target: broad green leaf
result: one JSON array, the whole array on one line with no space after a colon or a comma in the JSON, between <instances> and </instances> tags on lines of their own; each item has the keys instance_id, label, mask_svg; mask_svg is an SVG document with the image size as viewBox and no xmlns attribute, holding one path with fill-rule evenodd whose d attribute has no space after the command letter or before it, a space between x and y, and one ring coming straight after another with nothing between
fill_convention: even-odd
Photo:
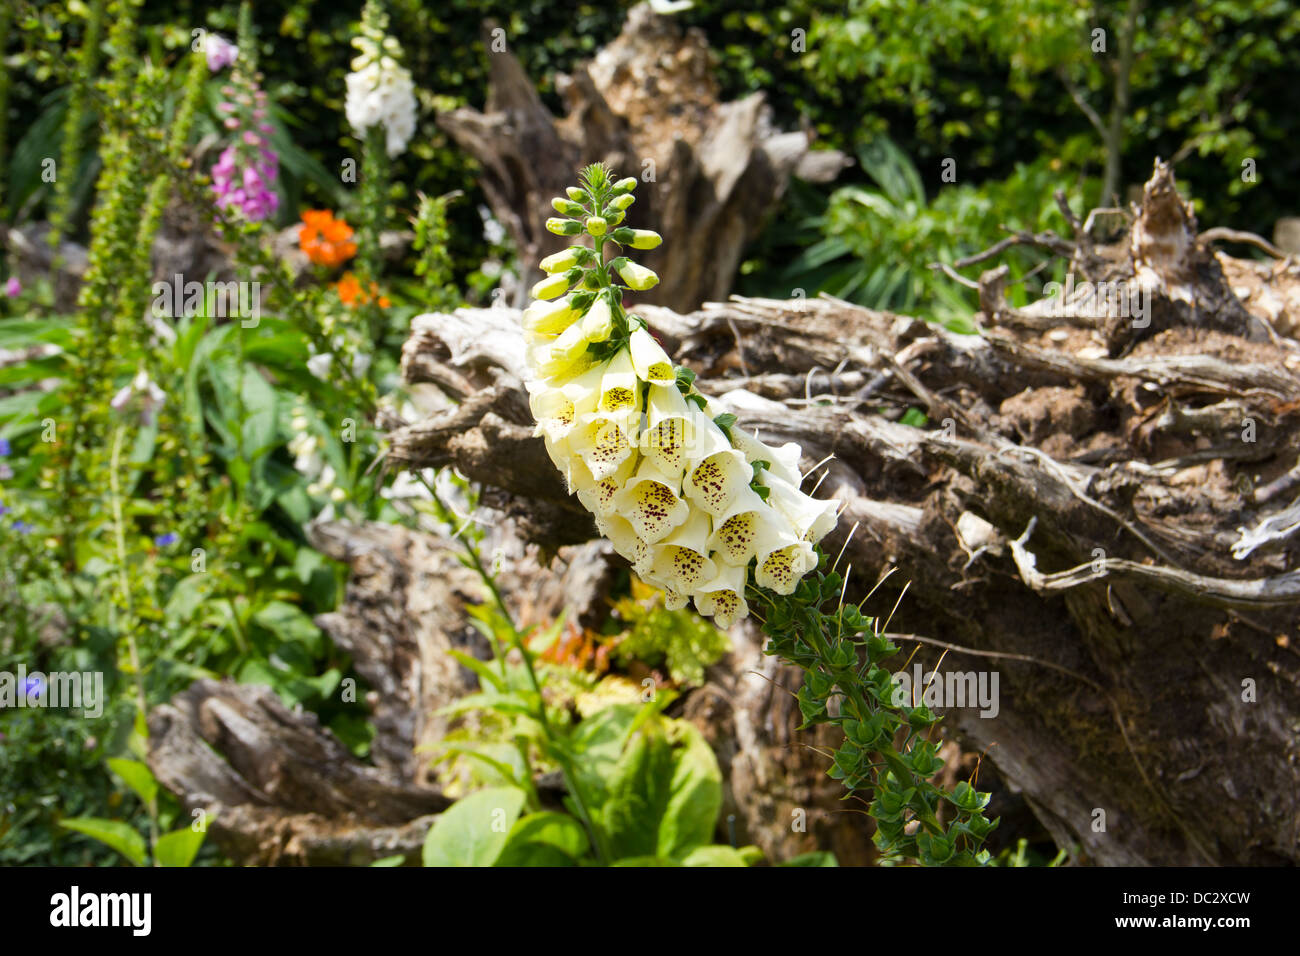
<instances>
[{"instance_id":1,"label":"broad green leaf","mask_svg":"<svg viewBox=\"0 0 1300 956\"><path fill-rule=\"evenodd\" d=\"M723 845L709 845L695 848L681 860L681 865L685 867L744 867L748 865L744 856L737 850L731 847Z\"/></svg>"},{"instance_id":2,"label":"broad green leaf","mask_svg":"<svg viewBox=\"0 0 1300 956\"><path fill-rule=\"evenodd\" d=\"M496 862L507 842L511 828L523 809L526 797L522 790L512 787L499 787L482 790L462 799L440 815L430 830L423 848L424 866L491 866Z\"/></svg>"},{"instance_id":3,"label":"broad green leaf","mask_svg":"<svg viewBox=\"0 0 1300 956\"><path fill-rule=\"evenodd\" d=\"M399 867L403 865L405 861L405 857L399 854L378 859L370 863L369 866L381 868L390 867Z\"/></svg>"},{"instance_id":4,"label":"broad green leaf","mask_svg":"<svg viewBox=\"0 0 1300 956\"><path fill-rule=\"evenodd\" d=\"M557 849L575 861L587 854L590 844L585 830L580 822L567 814L545 811L526 815L516 822L509 836L508 850L524 844L545 844Z\"/></svg>"},{"instance_id":5,"label":"broad green leaf","mask_svg":"<svg viewBox=\"0 0 1300 956\"><path fill-rule=\"evenodd\" d=\"M670 797L659 828L658 853L663 856L676 857L693 847L710 842L722 806L722 780L715 756L698 729L686 721L675 721L673 726L680 745L675 750L675 765L670 784Z\"/></svg>"},{"instance_id":6,"label":"broad green leaf","mask_svg":"<svg viewBox=\"0 0 1300 956\"><path fill-rule=\"evenodd\" d=\"M122 758L111 758L107 762L110 769L120 778L147 804L151 803L156 797L158 788L157 782L147 765L139 761Z\"/></svg>"},{"instance_id":7,"label":"broad green leaf","mask_svg":"<svg viewBox=\"0 0 1300 956\"><path fill-rule=\"evenodd\" d=\"M165 867L189 867L200 849L207 832L202 830L196 832L192 827L187 826L164 835L157 840L154 847L154 856L158 865Z\"/></svg>"},{"instance_id":8,"label":"broad green leaf","mask_svg":"<svg viewBox=\"0 0 1300 956\"><path fill-rule=\"evenodd\" d=\"M142 835L124 822L90 817L65 818L58 823L63 827L91 837L119 852L135 865L143 865L145 861L145 843Z\"/></svg>"}]
</instances>

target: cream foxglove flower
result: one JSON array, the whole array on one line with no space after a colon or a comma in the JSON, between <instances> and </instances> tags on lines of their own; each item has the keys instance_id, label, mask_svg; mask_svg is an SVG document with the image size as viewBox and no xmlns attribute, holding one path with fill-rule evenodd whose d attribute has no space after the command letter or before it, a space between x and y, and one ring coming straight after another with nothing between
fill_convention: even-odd
<instances>
[{"instance_id":1,"label":"cream foxglove flower","mask_svg":"<svg viewBox=\"0 0 1300 956\"><path fill-rule=\"evenodd\" d=\"M639 536L648 543L653 544L663 539L676 527L686 521L691 511L690 505L680 494L680 480L658 470L650 459L643 457L634 475L615 499L615 510L628 520Z\"/></svg>"},{"instance_id":2,"label":"cream foxglove flower","mask_svg":"<svg viewBox=\"0 0 1300 956\"><path fill-rule=\"evenodd\" d=\"M709 554L707 545L711 530L709 516L697 510L693 510L687 520L661 541L651 547L651 578L667 588L682 594L693 594L700 585L716 577L717 569Z\"/></svg>"},{"instance_id":3,"label":"cream foxglove flower","mask_svg":"<svg viewBox=\"0 0 1300 956\"><path fill-rule=\"evenodd\" d=\"M691 408L676 385L652 385L649 391L646 410L646 427L641 436L640 445L642 453L660 470L668 474L682 474L687 464L687 450L694 437L687 432L694 427Z\"/></svg>"},{"instance_id":4,"label":"cream foxglove flower","mask_svg":"<svg viewBox=\"0 0 1300 956\"><path fill-rule=\"evenodd\" d=\"M644 381L657 385L676 385L676 371L671 361L663 349L650 333L643 328L638 328L631 333L629 341L629 351L638 377Z\"/></svg>"},{"instance_id":5,"label":"cream foxglove flower","mask_svg":"<svg viewBox=\"0 0 1300 956\"><path fill-rule=\"evenodd\" d=\"M522 318L524 329L528 332L541 335L557 335L563 332L581 316L573 307L571 295L549 301L536 301L524 311Z\"/></svg>"},{"instance_id":6,"label":"cream foxglove flower","mask_svg":"<svg viewBox=\"0 0 1300 956\"><path fill-rule=\"evenodd\" d=\"M791 540L787 543L778 539L770 551L760 551L755 574L755 583L782 595L792 594L799 580L803 575L816 568L818 560L809 542ZM787 533L786 537L793 540L793 535Z\"/></svg>"},{"instance_id":7,"label":"cream foxglove flower","mask_svg":"<svg viewBox=\"0 0 1300 956\"><path fill-rule=\"evenodd\" d=\"M734 446L745 454L746 460L752 464L759 461L769 461L769 471L797 488L802 484L802 476L799 469L802 449L795 443L789 442L778 448L770 446L739 428L732 428L732 438Z\"/></svg>"},{"instance_id":8,"label":"cream foxglove flower","mask_svg":"<svg viewBox=\"0 0 1300 956\"><path fill-rule=\"evenodd\" d=\"M686 482L686 493L699 506L713 515L720 516L742 488L748 487L753 476L753 470L741 452L733 448L718 425L697 410L693 415L691 426L694 448L688 449L688 455L697 462L690 470Z\"/></svg>"},{"instance_id":9,"label":"cream foxglove flower","mask_svg":"<svg viewBox=\"0 0 1300 956\"><path fill-rule=\"evenodd\" d=\"M584 507L598 517L607 517L615 515L615 500L634 471L635 461L630 457L617 468L614 473L597 481L580 459L575 460L569 483L570 489L574 491Z\"/></svg>"},{"instance_id":10,"label":"cream foxglove flower","mask_svg":"<svg viewBox=\"0 0 1300 956\"><path fill-rule=\"evenodd\" d=\"M602 412L635 415L639 418L641 407L641 391L640 382L631 357L626 350L622 350L600 368L602 372L598 410Z\"/></svg>"},{"instance_id":11,"label":"cream foxglove flower","mask_svg":"<svg viewBox=\"0 0 1300 956\"><path fill-rule=\"evenodd\" d=\"M530 397L530 407L537 423L535 434L542 435L553 441L558 441L567 437L577 423L579 415L584 415L596 410L601 394L602 368L598 366L589 369L582 375L558 387L539 381L528 382L526 387Z\"/></svg>"},{"instance_id":12,"label":"cream foxglove flower","mask_svg":"<svg viewBox=\"0 0 1300 956\"><path fill-rule=\"evenodd\" d=\"M595 412L580 416L577 424L567 437L568 447L582 460L597 482L615 474L621 464L635 453L635 424L633 416L622 413Z\"/></svg>"},{"instance_id":13,"label":"cream foxglove flower","mask_svg":"<svg viewBox=\"0 0 1300 956\"><path fill-rule=\"evenodd\" d=\"M752 488L746 487L733 500L724 513L714 520L715 529L709 545L725 563L745 567L765 543L779 541L782 531L789 531L787 522L773 511Z\"/></svg>"},{"instance_id":14,"label":"cream foxglove flower","mask_svg":"<svg viewBox=\"0 0 1300 956\"><path fill-rule=\"evenodd\" d=\"M601 534L610 541L616 551L632 565L635 573L644 578L650 574L651 549L626 519L616 514L597 515L595 519L597 527Z\"/></svg>"},{"instance_id":15,"label":"cream foxglove flower","mask_svg":"<svg viewBox=\"0 0 1300 956\"><path fill-rule=\"evenodd\" d=\"M698 587L694 594L695 605L700 614L712 617L718 627L726 628L736 621L748 616L749 610L745 595L747 572L744 566L719 564L717 576L707 583Z\"/></svg>"},{"instance_id":16,"label":"cream foxglove flower","mask_svg":"<svg viewBox=\"0 0 1300 956\"><path fill-rule=\"evenodd\" d=\"M814 499L801 492L800 450L793 442L774 449L733 424L725 427L639 319L624 312L618 286L609 281L608 267L630 288L644 291L659 281L653 272L621 255L602 268L608 243L628 248L653 248L661 242L658 234L619 226L637 182L631 178L612 185L607 169L597 166L584 171L583 188L573 188L552 204L566 218L548 220L547 229L566 236L590 235L594 249L579 245L545 258L541 266L550 275L533 288L535 300L524 313L522 322L530 373L529 402L547 452L600 530L643 579L662 588L668 608L682 608L693 598L697 610L725 627L748 614L746 587L751 584L783 595L792 593L801 577L818 566L814 544L834 526L838 503Z\"/></svg>"},{"instance_id":17,"label":"cream foxglove flower","mask_svg":"<svg viewBox=\"0 0 1300 956\"><path fill-rule=\"evenodd\" d=\"M816 544L836 526L839 507L839 502L813 498L774 474L764 475L764 482L770 491L769 502L790 522L796 535L812 544Z\"/></svg>"}]
</instances>

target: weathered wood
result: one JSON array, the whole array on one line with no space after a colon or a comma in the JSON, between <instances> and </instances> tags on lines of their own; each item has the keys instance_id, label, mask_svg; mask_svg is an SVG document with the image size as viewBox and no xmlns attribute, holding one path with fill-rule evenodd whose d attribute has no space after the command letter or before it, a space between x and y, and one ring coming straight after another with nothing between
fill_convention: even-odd
<instances>
[{"instance_id":1,"label":"weathered wood","mask_svg":"<svg viewBox=\"0 0 1300 956\"><path fill-rule=\"evenodd\" d=\"M854 567L849 593L862 597L888 565L899 569L867 605L885 617L908 585L890 626L949 646L945 667L998 669L1002 704L996 720L953 710L948 729L987 757L1077 859L1100 863L1297 862L1299 673L1292 648L1298 621L1290 533L1258 542L1257 526L1290 528L1289 493L1300 451L1300 344L1264 324L1265 283L1278 281L1198 242L1189 207L1174 193L1169 169L1159 164L1125 240L1103 247L1086 235L1042 244L1071 256L1077 280L1140 283L1151 299L1150 326L1117 316L1076 314L1070 322L1024 321L994 296L983 336L968 336L826 298L811 302L733 299L686 314L638 308L720 404L768 439L800 441L806 468L833 454L820 494L846 500L840 533L826 544L833 555L856 524L841 563ZM484 456L480 442L468 465L497 487L561 509L568 501L560 482L537 483L527 414L515 403L510 433L486 416L456 426L507 437ZM499 329L504 315L462 310L455 315L451 342L413 344L406 365L447 363L476 326ZM462 461L450 438L431 451L414 440L440 428L437 421L392 432L394 457L415 466ZM517 362L502 359L493 380L495 389L519 389ZM896 422L914 404L931 418L923 429ZM445 317L417 320L418 335L437 338ZM1094 831L1095 810L1107 811L1107 831ZM922 644L917 657L932 667L939 657Z\"/></svg>"},{"instance_id":2,"label":"weathered wood","mask_svg":"<svg viewBox=\"0 0 1300 956\"><path fill-rule=\"evenodd\" d=\"M1289 281L1285 269L1260 270L1202 246L1188 219L1164 223L1191 236L1187 244L1156 242L1158 217L1137 212L1146 236L1102 245L1083 233L1059 240L1082 281L1145 279L1159 327L1126 329L1111 316L1079 315L1055 325L986 295L985 334L969 336L827 298L806 302L731 298L687 314L650 306L637 309L716 401L769 440L801 442L806 469L830 457L818 493L846 501L840 530L824 545L850 571L849 597L863 599L887 569L896 569L865 603L925 670L998 672L997 716L950 707L944 733L983 758L980 786L994 785L998 812L1016 813L1016 793L1076 861L1101 864L1294 863L1300 860L1300 706L1293 531L1300 455L1300 346L1267 314L1270 291ZM293 754L312 751L300 739L321 733L307 717L275 712L282 728L240 741L221 720L233 706L210 687L162 712L153 763L166 784L199 806L205 793L224 807L224 844L266 860L290 844L268 835L292 833L295 859L362 859L411 840L425 819L406 785L438 805L411 751L442 732L431 712L469 685L435 663L457 639L460 608L484 596L437 535L334 524L314 531L316 543L354 568L345 608L321 622L385 697L376 710L375 769L338 755L342 771L327 792L389 793L395 810L364 819L327 798L307 823L293 785L273 785L277 773L301 781ZM434 383L458 403L419 422L392 422L388 468L454 467L484 486L491 548L506 556L500 576L503 597L523 621L547 622L568 605L589 623L599 620L617 561L595 536L532 433L512 310L460 310L415 319L402 362L407 381ZM747 623L732 630L733 652L675 710L703 727L727 774L727 805L739 842L755 842L774 858L832 845L845 863L870 860L869 823L824 775L826 734L797 731L797 673L760 654L757 632ZM910 406L928 414L923 428L898 421ZM1147 190L1176 213L1166 189ZM790 826L802 808L809 833ZM255 754L273 777L254 774Z\"/></svg>"}]
</instances>

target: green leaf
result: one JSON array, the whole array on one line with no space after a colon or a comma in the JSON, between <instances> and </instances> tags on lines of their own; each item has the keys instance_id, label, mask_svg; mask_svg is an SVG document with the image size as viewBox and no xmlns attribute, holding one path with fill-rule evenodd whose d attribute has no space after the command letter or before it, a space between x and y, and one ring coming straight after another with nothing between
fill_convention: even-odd
<instances>
[{"instance_id":1,"label":"green leaf","mask_svg":"<svg viewBox=\"0 0 1300 956\"><path fill-rule=\"evenodd\" d=\"M370 867L398 867L403 865L405 861L405 857L399 854L378 859L369 864Z\"/></svg>"},{"instance_id":2,"label":"green leaf","mask_svg":"<svg viewBox=\"0 0 1300 956\"><path fill-rule=\"evenodd\" d=\"M154 856L158 865L165 867L189 867L196 856L206 836L206 830L197 831L188 826L164 835L157 840L154 847Z\"/></svg>"},{"instance_id":3,"label":"green leaf","mask_svg":"<svg viewBox=\"0 0 1300 956\"><path fill-rule=\"evenodd\" d=\"M733 414L729 413L722 413L714 418L714 423L722 430L729 440L731 439L730 429L734 426L737 421L737 417Z\"/></svg>"},{"instance_id":4,"label":"green leaf","mask_svg":"<svg viewBox=\"0 0 1300 956\"><path fill-rule=\"evenodd\" d=\"M158 784L149 768L143 762L122 758L111 758L107 762L110 769L134 792L147 804L151 804L157 794Z\"/></svg>"},{"instance_id":5,"label":"green leaf","mask_svg":"<svg viewBox=\"0 0 1300 956\"><path fill-rule=\"evenodd\" d=\"M603 809L603 819L615 856L656 856L667 859L683 857L695 847L710 843L722 801L721 775L712 752L698 730L684 721L659 720L647 723L630 741L611 777L608 800Z\"/></svg>"},{"instance_id":6,"label":"green leaf","mask_svg":"<svg viewBox=\"0 0 1300 956\"><path fill-rule=\"evenodd\" d=\"M910 406L899 420L899 424L920 428L925 426L928 422L928 417L920 409Z\"/></svg>"},{"instance_id":7,"label":"green leaf","mask_svg":"<svg viewBox=\"0 0 1300 956\"><path fill-rule=\"evenodd\" d=\"M463 666L470 670L478 676L482 687L491 687L498 691L504 691L506 687L501 675L492 670L489 664L455 649L449 649L448 653Z\"/></svg>"},{"instance_id":8,"label":"green leaf","mask_svg":"<svg viewBox=\"0 0 1300 956\"><path fill-rule=\"evenodd\" d=\"M526 815L516 822L509 835L507 849L498 865L522 865L506 863L506 858L514 851L520 850L526 846L543 844L556 850L573 861L579 860L588 853L590 844L583 826L574 818L565 814L547 811Z\"/></svg>"},{"instance_id":9,"label":"green leaf","mask_svg":"<svg viewBox=\"0 0 1300 956\"><path fill-rule=\"evenodd\" d=\"M425 866L490 866L495 863L507 843L511 829L524 807L526 796L522 790L511 786L485 789L462 799L440 815L430 830L423 848L423 862Z\"/></svg>"},{"instance_id":10,"label":"green leaf","mask_svg":"<svg viewBox=\"0 0 1300 956\"><path fill-rule=\"evenodd\" d=\"M744 867L748 865L744 856L737 850L731 847L723 845L699 846L681 859L681 865L685 867Z\"/></svg>"},{"instance_id":11,"label":"green leaf","mask_svg":"<svg viewBox=\"0 0 1300 956\"><path fill-rule=\"evenodd\" d=\"M309 616L296 606L283 601L270 601L259 609L253 616L252 620L285 642L302 644L309 652L315 654L322 650L320 630Z\"/></svg>"},{"instance_id":12,"label":"green leaf","mask_svg":"<svg viewBox=\"0 0 1300 956\"><path fill-rule=\"evenodd\" d=\"M699 730L692 724L681 720L675 724L681 744L676 753L676 764L670 784L671 796L660 827L659 851L662 856L676 856L695 845L709 843L722 807L722 780L715 756Z\"/></svg>"},{"instance_id":13,"label":"green leaf","mask_svg":"<svg viewBox=\"0 0 1300 956\"><path fill-rule=\"evenodd\" d=\"M124 822L91 817L65 818L58 824L67 829L82 833L106 845L120 853L137 866L145 864L145 843L142 835Z\"/></svg>"}]
</instances>

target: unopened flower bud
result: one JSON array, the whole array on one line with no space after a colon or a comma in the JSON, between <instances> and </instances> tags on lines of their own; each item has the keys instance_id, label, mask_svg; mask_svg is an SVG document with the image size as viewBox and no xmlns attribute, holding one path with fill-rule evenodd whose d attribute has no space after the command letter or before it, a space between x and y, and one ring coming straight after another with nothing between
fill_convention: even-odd
<instances>
[{"instance_id":1,"label":"unopened flower bud","mask_svg":"<svg viewBox=\"0 0 1300 956\"><path fill-rule=\"evenodd\" d=\"M614 186L614 191L618 193L625 193L635 189L637 182L636 178L632 177L627 177L616 182Z\"/></svg>"},{"instance_id":2,"label":"unopened flower bud","mask_svg":"<svg viewBox=\"0 0 1300 956\"><path fill-rule=\"evenodd\" d=\"M617 196L609 203L610 208L620 211L624 211L635 202L635 197L629 193L625 193Z\"/></svg>"},{"instance_id":3,"label":"unopened flower bud","mask_svg":"<svg viewBox=\"0 0 1300 956\"><path fill-rule=\"evenodd\" d=\"M565 293L569 289L570 281L568 273L560 273L548 277L539 281L532 287L531 294L534 298L546 300L553 299Z\"/></svg>"},{"instance_id":4,"label":"unopened flower bud","mask_svg":"<svg viewBox=\"0 0 1300 956\"><path fill-rule=\"evenodd\" d=\"M543 258L540 263L541 269L550 274L565 272L580 262L580 247L573 247Z\"/></svg>"},{"instance_id":5,"label":"unopened flower bud","mask_svg":"<svg viewBox=\"0 0 1300 956\"><path fill-rule=\"evenodd\" d=\"M590 198L586 191L577 187L568 187L566 190L567 197L575 202L582 203L588 201Z\"/></svg>"},{"instance_id":6,"label":"unopened flower bud","mask_svg":"<svg viewBox=\"0 0 1300 956\"><path fill-rule=\"evenodd\" d=\"M617 270L629 288L638 291L646 291L658 283L659 279L656 273L636 263L628 261Z\"/></svg>"},{"instance_id":7,"label":"unopened flower bud","mask_svg":"<svg viewBox=\"0 0 1300 956\"><path fill-rule=\"evenodd\" d=\"M545 224L546 229L551 233L562 236L572 236L576 235L581 231L582 227L576 220L555 218L548 218Z\"/></svg>"},{"instance_id":8,"label":"unopened flower bud","mask_svg":"<svg viewBox=\"0 0 1300 956\"><path fill-rule=\"evenodd\" d=\"M551 203L555 211L567 216L578 216L583 214L585 210L579 203L571 201L567 199L558 197L553 199Z\"/></svg>"},{"instance_id":9,"label":"unopened flower bud","mask_svg":"<svg viewBox=\"0 0 1300 956\"><path fill-rule=\"evenodd\" d=\"M593 216L586 219L586 230L593 236L599 236L604 235L607 230L608 225L605 219Z\"/></svg>"},{"instance_id":10,"label":"unopened flower bud","mask_svg":"<svg viewBox=\"0 0 1300 956\"><path fill-rule=\"evenodd\" d=\"M662 238L658 233L648 230L628 230L631 234L625 245L629 245L633 248L641 250L649 250L658 247L662 242Z\"/></svg>"}]
</instances>

